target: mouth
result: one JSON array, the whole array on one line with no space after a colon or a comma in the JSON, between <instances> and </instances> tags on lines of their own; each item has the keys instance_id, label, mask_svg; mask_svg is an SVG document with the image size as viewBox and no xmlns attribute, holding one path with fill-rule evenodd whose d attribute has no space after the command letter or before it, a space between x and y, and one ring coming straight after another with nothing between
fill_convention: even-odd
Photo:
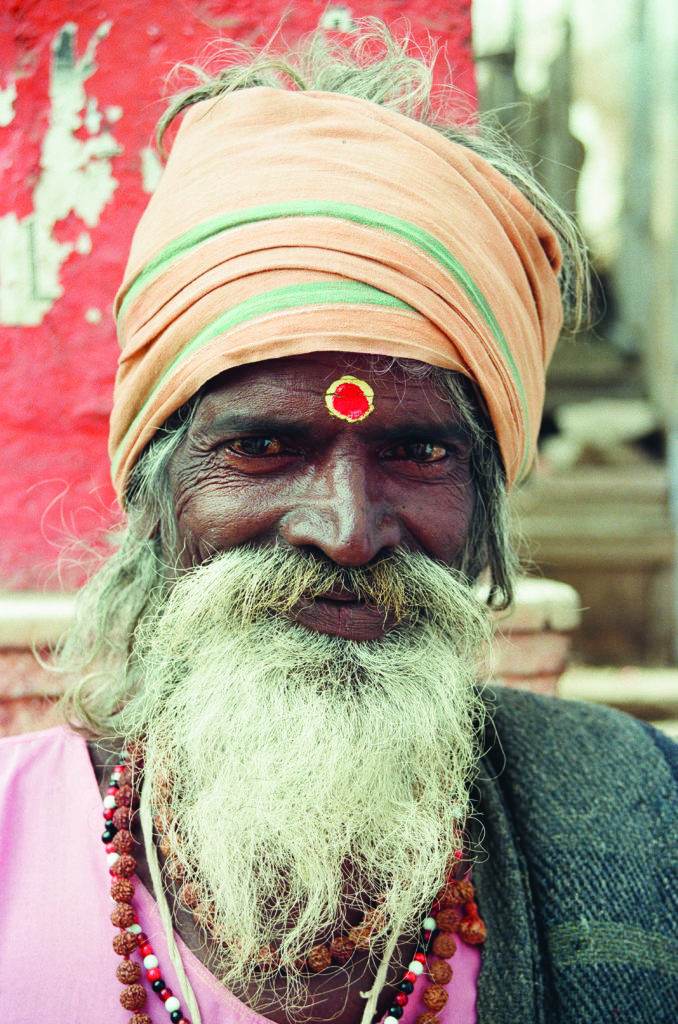
<instances>
[{"instance_id":1,"label":"mouth","mask_svg":"<svg viewBox=\"0 0 678 1024\"><path fill-rule=\"evenodd\" d=\"M333 589L307 601L295 611L294 618L297 623L318 632L358 641L376 640L383 636L393 625L387 612L362 600L353 592L343 589Z\"/></svg>"}]
</instances>

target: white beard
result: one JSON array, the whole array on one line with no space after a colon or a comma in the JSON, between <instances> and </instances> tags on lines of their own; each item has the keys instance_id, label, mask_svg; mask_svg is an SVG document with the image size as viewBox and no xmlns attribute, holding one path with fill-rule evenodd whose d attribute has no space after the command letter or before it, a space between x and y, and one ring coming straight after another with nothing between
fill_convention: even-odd
<instances>
[{"instance_id":1,"label":"white beard","mask_svg":"<svg viewBox=\"0 0 678 1024\"><path fill-rule=\"evenodd\" d=\"M373 592L393 608L402 603L411 609L399 626L379 641L361 643L311 632L284 616L303 593L326 591L328 566L311 569L309 559L289 550L236 548L180 578L141 631L135 645L140 683L122 715L126 740L142 737L145 745L144 781L154 812L161 811L183 872L210 911L216 943L210 967L237 996L257 985L253 964L262 945L275 945L288 982L288 1008L293 1011L304 981L294 963L314 945L342 929L349 907L367 910L382 898L383 928L376 932L375 950L393 934L414 934L444 880L468 810L469 789L477 757L476 732L482 721L482 704L474 685L477 661L486 633L484 610L458 575L424 556L398 553L385 564ZM351 865L353 886L346 891L346 864ZM359 591L364 573L350 580Z\"/></svg>"}]
</instances>

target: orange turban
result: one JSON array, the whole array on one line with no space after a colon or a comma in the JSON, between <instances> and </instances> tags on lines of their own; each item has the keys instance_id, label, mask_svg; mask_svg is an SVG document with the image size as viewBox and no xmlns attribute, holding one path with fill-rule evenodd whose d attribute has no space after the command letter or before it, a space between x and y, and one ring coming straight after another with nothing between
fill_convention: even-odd
<instances>
[{"instance_id":1,"label":"orange turban","mask_svg":"<svg viewBox=\"0 0 678 1024\"><path fill-rule=\"evenodd\" d=\"M474 380L484 398L498 439L509 486L526 473L534 454L543 405L545 372L563 320L557 275L563 258L554 231L523 194L481 157L432 128L369 101L335 93L255 87L196 103L186 112L159 183L137 227L123 281L114 302L121 350L111 421L110 450L114 483L121 499L133 464L163 422L215 375L240 364L322 350L370 353L409 358L454 370Z\"/></svg>"}]
</instances>

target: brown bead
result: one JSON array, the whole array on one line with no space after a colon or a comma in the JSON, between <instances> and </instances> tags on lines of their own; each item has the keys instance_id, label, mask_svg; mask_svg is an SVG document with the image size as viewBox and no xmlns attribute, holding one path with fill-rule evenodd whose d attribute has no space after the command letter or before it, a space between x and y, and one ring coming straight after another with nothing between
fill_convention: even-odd
<instances>
[{"instance_id":1,"label":"brown bead","mask_svg":"<svg viewBox=\"0 0 678 1024\"><path fill-rule=\"evenodd\" d=\"M435 915L436 925L437 929L443 932L454 932L458 931L463 915L462 911L459 906L453 906L440 910Z\"/></svg>"},{"instance_id":2,"label":"brown bead","mask_svg":"<svg viewBox=\"0 0 678 1024\"><path fill-rule=\"evenodd\" d=\"M355 943L346 935L341 935L332 939L329 948L330 954L332 959L335 964L343 965L349 960L355 948Z\"/></svg>"},{"instance_id":3,"label":"brown bead","mask_svg":"<svg viewBox=\"0 0 678 1024\"><path fill-rule=\"evenodd\" d=\"M308 966L313 973L318 973L328 967L331 963L331 956L329 948L325 945L317 945L311 949L306 958Z\"/></svg>"},{"instance_id":4,"label":"brown bead","mask_svg":"<svg viewBox=\"0 0 678 1024\"><path fill-rule=\"evenodd\" d=\"M116 976L119 981L124 984L130 984L138 981L141 974L141 967L136 963L126 958L118 964L116 971Z\"/></svg>"},{"instance_id":5,"label":"brown bead","mask_svg":"<svg viewBox=\"0 0 678 1024\"><path fill-rule=\"evenodd\" d=\"M442 932L435 937L432 946L432 952L437 956L443 959L447 959L453 956L456 952L456 943L452 933Z\"/></svg>"},{"instance_id":6,"label":"brown bead","mask_svg":"<svg viewBox=\"0 0 678 1024\"><path fill-rule=\"evenodd\" d=\"M452 977L453 973L451 966L445 960L437 959L428 963L428 973L433 982L439 985L444 985L448 984Z\"/></svg>"},{"instance_id":7,"label":"brown bead","mask_svg":"<svg viewBox=\"0 0 678 1024\"><path fill-rule=\"evenodd\" d=\"M133 850L135 843L133 836L128 830L124 829L117 832L112 841L115 850L119 853L129 853Z\"/></svg>"},{"instance_id":8,"label":"brown bead","mask_svg":"<svg viewBox=\"0 0 678 1024\"><path fill-rule=\"evenodd\" d=\"M129 1024L152 1024L152 1021L149 1015L145 1013L136 1013L129 1019Z\"/></svg>"},{"instance_id":9,"label":"brown bead","mask_svg":"<svg viewBox=\"0 0 678 1024\"><path fill-rule=\"evenodd\" d=\"M195 909L199 903L199 898L197 890L191 883L185 883L179 891L178 896L179 900L186 906L191 909Z\"/></svg>"},{"instance_id":10,"label":"brown bead","mask_svg":"<svg viewBox=\"0 0 678 1024\"><path fill-rule=\"evenodd\" d=\"M129 767L124 767L120 773L120 777L118 779L118 786L121 787L131 784L132 780L132 773Z\"/></svg>"},{"instance_id":11,"label":"brown bead","mask_svg":"<svg viewBox=\"0 0 678 1024\"><path fill-rule=\"evenodd\" d=\"M269 971L274 969L278 966L279 960L278 952L269 944L260 947L256 960L256 965L259 970Z\"/></svg>"},{"instance_id":12,"label":"brown bead","mask_svg":"<svg viewBox=\"0 0 678 1024\"><path fill-rule=\"evenodd\" d=\"M124 931L115 935L113 939L113 949L118 955L127 956L133 952L137 946L136 936L128 932Z\"/></svg>"},{"instance_id":13,"label":"brown bead","mask_svg":"<svg viewBox=\"0 0 678 1024\"><path fill-rule=\"evenodd\" d=\"M475 945L482 944L486 939L487 930L484 921L478 916L464 918L460 924L459 929L459 933L462 939L468 944Z\"/></svg>"},{"instance_id":14,"label":"brown bead","mask_svg":"<svg viewBox=\"0 0 678 1024\"><path fill-rule=\"evenodd\" d=\"M116 876L127 878L131 877L136 872L137 863L134 857L129 854L121 854L114 866L114 872Z\"/></svg>"},{"instance_id":15,"label":"brown bead","mask_svg":"<svg viewBox=\"0 0 678 1024\"><path fill-rule=\"evenodd\" d=\"M130 811L128 807L120 806L114 811L112 821L117 830L128 830L130 822Z\"/></svg>"},{"instance_id":16,"label":"brown bead","mask_svg":"<svg viewBox=\"0 0 678 1024\"><path fill-rule=\"evenodd\" d=\"M364 916L363 926L371 928L373 932L382 928L385 923L386 918L382 909L378 907L367 910Z\"/></svg>"},{"instance_id":17,"label":"brown bead","mask_svg":"<svg viewBox=\"0 0 678 1024\"><path fill-rule=\"evenodd\" d=\"M212 930L214 926L214 907L210 904L199 904L192 912L193 919L199 927L206 931Z\"/></svg>"},{"instance_id":18,"label":"brown bead","mask_svg":"<svg viewBox=\"0 0 678 1024\"><path fill-rule=\"evenodd\" d=\"M124 903L118 903L110 916L111 921L116 927L123 928L127 928L134 923L135 913L131 905Z\"/></svg>"},{"instance_id":19,"label":"brown bead","mask_svg":"<svg viewBox=\"0 0 678 1024\"><path fill-rule=\"evenodd\" d=\"M448 994L445 988L441 985L434 984L425 989L422 997L425 1004L429 1010L438 1011L444 1007L448 999Z\"/></svg>"},{"instance_id":20,"label":"brown bead","mask_svg":"<svg viewBox=\"0 0 678 1024\"><path fill-rule=\"evenodd\" d=\"M154 827L159 834L164 835L167 831L169 827L169 819L165 813L156 813L153 818Z\"/></svg>"},{"instance_id":21,"label":"brown bead","mask_svg":"<svg viewBox=\"0 0 678 1024\"><path fill-rule=\"evenodd\" d=\"M360 950L366 950L370 948L370 940L372 933L372 927L369 925L360 925L351 928L347 934L349 939L354 943L356 948Z\"/></svg>"},{"instance_id":22,"label":"brown bead","mask_svg":"<svg viewBox=\"0 0 678 1024\"><path fill-rule=\"evenodd\" d=\"M126 878L118 878L113 881L111 888L111 897L118 903L130 903L133 897L135 889L133 884Z\"/></svg>"},{"instance_id":23,"label":"brown bead","mask_svg":"<svg viewBox=\"0 0 678 1024\"><path fill-rule=\"evenodd\" d=\"M168 858L172 851L172 845L167 835L162 835L159 841L158 846L159 850L161 854L164 858Z\"/></svg>"},{"instance_id":24,"label":"brown bead","mask_svg":"<svg viewBox=\"0 0 678 1024\"><path fill-rule=\"evenodd\" d=\"M120 1003L125 1009L134 1011L142 1008L147 1000L146 991L142 984L133 984L124 988L120 994Z\"/></svg>"},{"instance_id":25,"label":"brown bead","mask_svg":"<svg viewBox=\"0 0 678 1024\"><path fill-rule=\"evenodd\" d=\"M417 1017L415 1024L440 1024L440 1018L430 1011L427 1011Z\"/></svg>"},{"instance_id":26,"label":"brown bead","mask_svg":"<svg viewBox=\"0 0 678 1024\"><path fill-rule=\"evenodd\" d=\"M144 758L144 744L139 740L129 742L125 748L125 759L129 765L142 765Z\"/></svg>"},{"instance_id":27,"label":"brown bead","mask_svg":"<svg viewBox=\"0 0 678 1024\"><path fill-rule=\"evenodd\" d=\"M437 902L443 907L456 905L465 903L474 898L475 889L472 883L467 880L449 880L440 892Z\"/></svg>"},{"instance_id":28,"label":"brown bead","mask_svg":"<svg viewBox=\"0 0 678 1024\"><path fill-rule=\"evenodd\" d=\"M134 792L130 784L119 787L115 797L118 807L131 807L133 800Z\"/></svg>"},{"instance_id":29,"label":"brown bead","mask_svg":"<svg viewBox=\"0 0 678 1024\"><path fill-rule=\"evenodd\" d=\"M167 872L175 881L179 881L183 879L185 875L185 870L183 866L177 858L171 855L165 862L165 868Z\"/></svg>"}]
</instances>

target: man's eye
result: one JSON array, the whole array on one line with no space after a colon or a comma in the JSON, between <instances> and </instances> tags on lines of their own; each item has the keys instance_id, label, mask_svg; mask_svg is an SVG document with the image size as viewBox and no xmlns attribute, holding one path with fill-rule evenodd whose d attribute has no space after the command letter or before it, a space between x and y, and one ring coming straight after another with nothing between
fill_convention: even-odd
<instances>
[{"instance_id":1,"label":"man's eye","mask_svg":"<svg viewBox=\"0 0 678 1024\"><path fill-rule=\"evenodd\" d=\"M433 463L438 462L445 458L449 453L447 447L443 445L430 442L414 442L416 443L402 444L391 449L386 456L391 459L414 461L420 463Z\"/></svg>"},{"instance_id":2,"label":"man's eye","mask_svg":"<svg viewBox=\"0 0 678 1024\"><path fill-rule=\"evenodd\" d=\"M260 437L251 437L249 438L238 438L229 442L226 447L233 452L239 455L254 457L267 456L274 456L282 454L284 451L283 443L279 440L274 438Z\"/></svg>"}]
</instances>

